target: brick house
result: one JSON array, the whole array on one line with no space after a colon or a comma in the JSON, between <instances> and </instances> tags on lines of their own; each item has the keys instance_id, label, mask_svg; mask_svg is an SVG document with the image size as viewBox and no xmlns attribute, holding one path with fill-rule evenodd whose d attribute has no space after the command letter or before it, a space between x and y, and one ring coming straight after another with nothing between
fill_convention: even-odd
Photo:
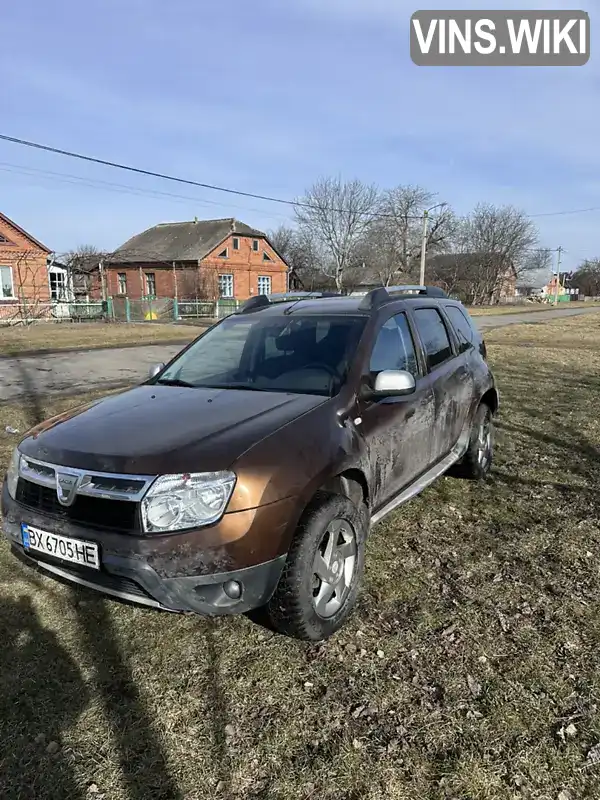
<instances>
[{"instance_id":1,"label":"brick house","mask_svg":"<svg viewBox=\"0 0 600 800\"><path fill-rule=\"evenodd\" d=\"M103 264L106 296L136 299L147 297L190 299L196 298L211 300L222 298L242 300L258 294L283 292L287 290L288 265L275 249L264 233L232 218L223 219L159 224L133 237L116 250Z\"/></svg>"},{"instance_id":2,"label":"brick house","mask_svg":"<svg viewBox=\"0 0 600 800\"><path fill-rule=\"evenodd\" d=\"M47 307L52 298L48 264L51 250L10 219L0 212L0 319L18 318L25 308L28 315L33 315L35 308Z\"/></svg>"}]
</instances>

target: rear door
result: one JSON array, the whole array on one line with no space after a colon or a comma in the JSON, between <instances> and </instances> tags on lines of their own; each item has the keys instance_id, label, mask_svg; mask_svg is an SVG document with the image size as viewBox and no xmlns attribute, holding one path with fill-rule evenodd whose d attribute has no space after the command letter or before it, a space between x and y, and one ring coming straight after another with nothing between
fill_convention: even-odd
<instances>
[{"instance_id":1,"label":"rear door","mask_svg":"<svg viewBox=\"0 0 600 800\"><path fill-rule=\"evenodd\" d=\"M433 393L428 378L424 375L418 352L406 313L402 312L390 317L382 323L363 373L363 381L373 386L378 373L384 370L406 370L415 376L416 390L412 395L386 398L377 401L359 400L360 424L357 429L365 440L368 464L371 474L370 486L374 487L373 508L379 507L397 494L430 466L430 439L434 416L434 404Z\"/></svg>"},{"instance_id":2,"label":"rear door","mask_svg":"<svg viewBox=\"0 0 600 800\"><path fill-rule=\"evenodd\" d=\"M473 379L468 364L468 351L460 346L456 335L439 306L433 305L413 308L413 319L422 347L429 379L434 398L434 419L431 445L432 463L439 461L453 449L467 423L473 394Z\"/></svg>"}]
</instances>

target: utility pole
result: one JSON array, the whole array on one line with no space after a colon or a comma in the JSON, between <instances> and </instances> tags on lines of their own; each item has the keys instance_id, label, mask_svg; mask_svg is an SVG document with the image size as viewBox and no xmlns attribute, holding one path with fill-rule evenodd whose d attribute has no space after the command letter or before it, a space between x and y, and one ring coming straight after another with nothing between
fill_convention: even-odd
<instances>
[{"instance_id":1,"label":"utility pole","mask_svg":"<svg viewBox=\"0 0 600 800\"><path fill-rule=\"evenodd\" d=\"M428 226L429 212L439 208L443 209L447 206L447 202L441 202L423 211L423 228L421 250L420 279L420 285L425 286L425 270L426 260L427 242Z\"/></svg>"},{"instance_id":2,"label":"utility pole","mask_svg":"<svg viewBox=\"0 0 600 800\"><path fill-rule=\"evenodd\" d=\"M420 279L420 285L425 286L425 270L426 256L427 240L428 218L428 210L425 210L423 214L423 228L421 250Z\"/></svg>"},{"instance_id":3,"label":"utility pole","mask_svg":"<svg viewBox=\"0 0 600 800\"><path fill-rule=\"evenodd\" d=\"M563 248L560 245L557 250L557 265L556 280L554 290L554 306L557 306L558 302L559 291L560 279L560 273L562 252Z\"/></svg>"}]
</instances>

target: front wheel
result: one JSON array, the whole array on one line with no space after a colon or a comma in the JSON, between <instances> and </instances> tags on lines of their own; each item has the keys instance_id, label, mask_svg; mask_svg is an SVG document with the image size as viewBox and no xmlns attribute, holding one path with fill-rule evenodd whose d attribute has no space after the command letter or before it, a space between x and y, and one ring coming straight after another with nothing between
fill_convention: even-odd
<instances>
[{"instance_id":1,"label":"front wheel","mask_svg":"<svg viewBox=\"0 0 600 800\"><path fill-rule=\"evenodd\" d=\"M324 495L306 512L297 530L275 593L264 610L271 627L280 633L298 639L316 642L328 638L345 623L355 604L364 567L365 540L368 529L368 512L363 503L359 509L347 497Z\"/></svg>"},{"instance_id":2,"label":"front wheel","mask_svg":"<svg viewBox=\"0 0 600 800\"><path fill-rule=\"evenodd\" d=\"M471 480L485 480L491 468L493 459L493 418L491 410L487 405L481 403L474 417L468 448L458 467L459 476Z\"/></svg>"}]
</instances>

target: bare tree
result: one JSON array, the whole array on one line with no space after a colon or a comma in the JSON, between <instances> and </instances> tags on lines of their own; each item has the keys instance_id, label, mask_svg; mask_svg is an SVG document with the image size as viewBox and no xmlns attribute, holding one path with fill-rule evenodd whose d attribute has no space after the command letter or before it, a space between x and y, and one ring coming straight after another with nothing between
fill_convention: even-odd
<instances>
[{"instance_id":1,"label":"bare tree","mask_svg":"<svg viewBox=\"0 0 600 800\"><path fill-rule=\"evenodd\" d=\"M479 204L472 213L457 225L453 245L455 260L459 265L454 276L461 286L461 292L468 302L475 304L496 303L516 282L519 277L532 268L532 253L538 250L538 231L536 225L521 211L511 206L498 207L490 204Z\"/></svg>"},{"instance_id":2,"label":"bare tree","mask_svg":"<svg viewBox=\"0 0 600 800\"><path fill-rule=\"evenodd\" d=\"M582 294L587 296L596 297L600 296L600 258L593 258L595 259L585 260L571 276L570 282L573 287L579 289Z\"/></svg>"},{"instance_id":3,"label":"bare tree","mask_svg":"<svg viewBox=\"0 0 600 800\"><path fill-rule=\"evenodd\" d=\"M377 209L379 215L374 221L367 234L365 245L366 255L365 260L371 271L383 285L388 286L392 280L414 278L418 276L423 237L424 212L435 203L436 195L419 186L407 185L400 185L382 192ZM440 210L429 219L426 243L427 252L433 254L442 250L452 235L455 227L455 218L448 204L440 203Z\"/></svg>"},{"instance_id":4,"label":"bare tree","mask_svg":"<svg viewBox=\"0 0 600 800\"><path fill-rule=\"evenodd\" d=\"M351 264L358 246L372 224L378 198L378 189L373 185L367 185L358 180L344 181L339 177L320 178L299 201L304 205L295 208L296 219L303 235L308 235L315 243L318 250L323 250L325 259L321 266L321 270L335 281L335 286L339 290L343 287L345 271Z\"/></svg>"},{"instance_id":5,"label":"bare tree","mask_svg":"<svg viewBox=\"0 0 600 800\"><path fill-rule=\"evenodd\" d=\"M322 254L319 253L317 243L310 230L306 228L295 228L289 225L282 225L269 233L268 237L275 249L284 259L289 267L289 285L291 290L307 289L312 288L319 277L323 260Z\"/></svg>"},{"instance_id":6,"label":"bare tree","mask_svg":"<svg viewBox=\"0 0 600 800\"><path fill-rule=\"evenodd\" d=\"M39 250L23 250L11 252L12 269L16 303L7 307L7 312L2 319L10 323L17 323L28 325L37 320L47 317L50 310L48 286L48 278L46 264L42 262Z\"/></svg>"},{"instance_id":7,"label":"bare tree","mask_svg":"<svg viewBox=\"0 0 600 800\"><path fill-rule=\"evenodd\" d=\"M100 273L100 263L108 254L91 244L83 244L63 254L60 259L67 268L72 279L74 292L77 297L83 295L88 297L93 294L96 289L100 289L101 278Z\"/></svg>"}]
</instances>

